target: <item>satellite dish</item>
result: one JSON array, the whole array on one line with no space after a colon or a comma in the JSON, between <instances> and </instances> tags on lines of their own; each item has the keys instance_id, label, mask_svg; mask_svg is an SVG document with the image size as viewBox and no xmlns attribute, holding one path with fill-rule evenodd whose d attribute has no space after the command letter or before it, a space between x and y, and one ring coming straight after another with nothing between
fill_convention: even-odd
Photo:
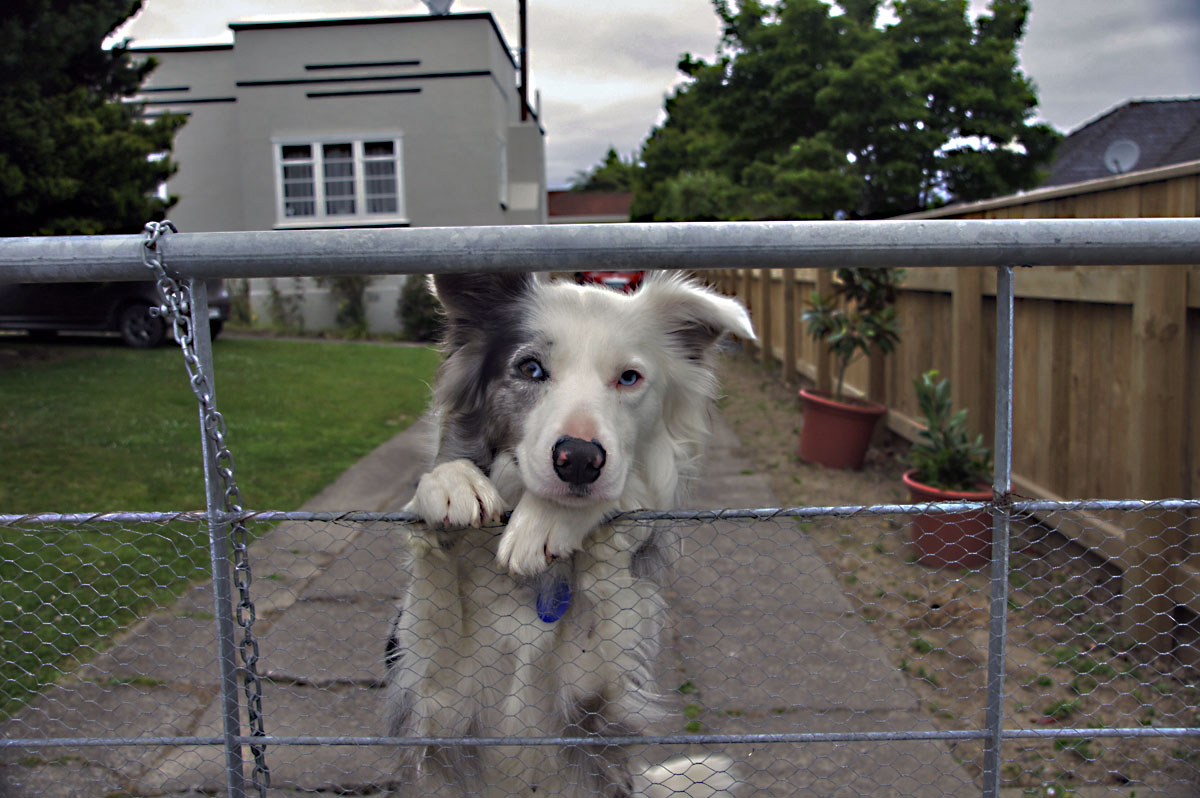
<instances>
[{"instance_id":1,"label":"satellite dish","mask_svg":"<svg viewBox=\"0 0 1200 798\"><path fill-rule=\"evenodd\" d=\"M1114 174L1123 174L1132 170L1137 163L1140 156L1140 148L1135 142L1129 139L1119 139L1112 142L1107 148L1103 157L1103 161L1108 170Z\"/></svg>"},{"instance_id":2,"label":"satellite dish","mask_svg":"<svg viewBox=\"0 0 1200 798\"><path fill-rule=\"evenodd\" d=\"M437 16L447 15L454 0L422 0L429 10L430 14Z\"/></svg>"}]
</instances>

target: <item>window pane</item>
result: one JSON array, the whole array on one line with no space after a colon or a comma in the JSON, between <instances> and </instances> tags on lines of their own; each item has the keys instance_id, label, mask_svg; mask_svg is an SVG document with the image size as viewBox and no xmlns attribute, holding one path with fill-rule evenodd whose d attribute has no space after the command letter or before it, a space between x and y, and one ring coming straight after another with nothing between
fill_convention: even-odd
<instances>
[{"instance_id":1,"label":"window pane","mask_svg":"<svg viewBox=\"0 0 1200 798\"><path fill-rule=\"evenodd\" d=\"M311 163L308 164L284 164L282 168L284 180L302 180L311 181L313 174L313 167Z\"/></svg>"},{"instance_id":2,"label":"window pane","mask_svg":"<svg viewBox=\"0 0 1200 798\"><path fill-rule=\"evenodd\" d=\"M289 217L310 217L315 215L316 207L314 202L309 201L307 202L289 202L285 203L285 214Z\"/></svg>"},{"instance_id":3,"label":"window pane","mask_svg":"<svg viewBox=\"0 0 1200 798\"><path fill-rule=\"evenodd\" d=\"M312 155L311 145L285 145L281 147L281 155L284 160L300 160L311 159Z\"/></svg>"},{"instance_id":4,"label":"window pane","mask_svg":"<svg viewBox=\"0 0 1200 798\"><path fill-rule=\"evenodd\" d=\"M352 161L332 161L326 160L324 167L324 175L327 179L334 178L353 178L354 172L354 165Z\"/></svg>"},{"instance_id":5,"label":"window pane","mask_svg":"<svg viewBox=\"0 0 1200 798\"><path fill-rule=\"evenodd\" d=\"M367 157L392 156L394 153L394 143L391 141L382 141L378 142L364 142L364 155Z\"/></svg>"},{"instance_id":6,"label":"window pane","mask_svg":"<svg viewBox=\"0 0 1200 798\"><path fill-rule=\"evenodd\" d=\"M368 161L364 163L364 168L365 174L369 177L394 175L396 171L396 167L395 162L391 160L385 161Z\"/></svg>"},{"instance_id":7,"label":"window pane","mask_svg":"<svg viewBox=\"0 0 1200 798\"><path fill-rule=\"evenodd\" d=\"M367 213L394 214L398 211L397 169L395 159L390 157L385 160L371 160L364 162Z\"/></svg>"},{"instance_id":8,"label":"window pane","mask_svg":"<svg viewBox=\"0 0 1200 798\"><path fill-rule=\"evenodd\" d=\"M398 200L394 197L368 197L367 202L367 207L368 213L386 213L393 214L397 212L398 208Z\"/></svg>"},{"instance_id":9,"label":"window pane","mask_svg":"<svg viewBox=\"0 0 1200 798\"><path fill-rule=\"evenodd\" d=\"M366 189L367 196L393 195L397 193L396 188L396 181L394 177L387 177L385 178L369 178L365 181Z\"/></svg>"},{"instance_id":10,"label":"window pane","mask_svg":"<svg viewBox=\"0 0 1200 798\"><path fill-rule=\"evenodd\" d=\"M288 218L307 217L314 217L316 213L314 175L314 167L311 161L313 154L311 145L285 145L280 148L281 158L285 162L281 165L284 214Z\"/></svg>"},{"instance_id":11,"label":"window pane","mask_svg":"<svg viewBox=\"0 0 1200 798\"><path fill-rule=\"evenodd\" d=\"M308 198L312 198L315 194L312 182L291 182L285 181L283 188L284 190L284 197L287 199Z\"/></svg>"},{"instance_id":12,"label":"window pane","mask_svg":"<svg viewBox=\"0 0 1200 798\"><path fill-rule=\"evenodd\" d=\"M324 158L323 168L326 215L352 215L357 212L354 164L352 147L350 143L324 144L322 151Z\"/></svg>"}]
</instances>

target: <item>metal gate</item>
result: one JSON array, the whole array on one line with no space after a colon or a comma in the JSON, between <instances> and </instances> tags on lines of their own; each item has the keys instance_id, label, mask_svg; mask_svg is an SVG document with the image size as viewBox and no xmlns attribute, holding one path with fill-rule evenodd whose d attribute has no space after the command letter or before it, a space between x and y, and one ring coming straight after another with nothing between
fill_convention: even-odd
<instances>
[{"instance_id":1,"label":"metal gate","mask_svg":"<svg viewBox=\"0 0 1200 798\"><path fill-rule=\"evenodd\" d=\"M395 528L412 520L400 511L274 512L243 509L210 382L213 374L207 324L204 278L381 273L659 268L995 266L998 285L994 501L982 504L722 509L723 487L746 475L732 445L720 450L704 480L707 508L625 515L619 525L671 524L678 528L684 552L668 581L670 621L657 678L673 703L646 737L601 739L633 748L635 760L653 766L680 752L722 754L717 793L698 785L669 783L680 795L999 795L1002 790L1051 795L1101 788L1123 795L1194 795L1200 788L1200 687L1195 670L1141 647L1117 575L1044 533L1062 518L1075 524L1135 517L1176 529L1200 514L1200 500L1024 501L1011 492L1013 266L1195 263L1200 242L1200 219L697 224L175 234L150 246L139 236L0 240L0 281L132 280L168 260L163 286L175 299L189 374L200 408L208 507L201 512L0 515L0 570L14 586L0 604L6 658L22 677L6 686L23 702L0 726L0 787L15 795L186 794L408 794L395 764L398 746L596 746L594 735L388 739L378 715L383 646L394 600L405 587L404 556ZM101 540L118 527L135 550L141 540L170 541L152 573L167 573L206 547L213 578L202 584L153 581L130 565L125 594L81 607L73 623L103 633L97 641L60 654L49 678L21 670L41 625L67 621L39 616L38 590L18 586L32 559L53 559L81 585L108 561ZM912 514L932 511L989 513L994 534L990 566L932 573L910 561L896 534ZM143 614L123 629L112 628L113 613L137 604Z\"/></svg>"}]
</instances>

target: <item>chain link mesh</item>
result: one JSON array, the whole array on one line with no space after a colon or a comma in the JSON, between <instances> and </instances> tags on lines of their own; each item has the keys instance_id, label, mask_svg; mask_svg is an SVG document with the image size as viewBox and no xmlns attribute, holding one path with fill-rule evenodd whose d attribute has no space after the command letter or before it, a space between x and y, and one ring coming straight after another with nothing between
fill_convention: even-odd
<instances>
[{"instance_id":1,"label":"chain link mesh","mask_svg":"<svg viewBox=\"0 0 1200 798\"><path fill-rule=\"evenodd\" d=\"M656 677L669 709L631 749L636 761L654 764L682 752L727 754L734 795L971 795L981 791L988 647L989 563L968 567L929 564L909 514L850 508L807 508L796 512L691 513L671 523L679 535L680 555L664 581L670 614ZM6 584L2 609L6 632L3 780L13 795L102 794L105 789L168 795L220 792L225 782L213 641L211 584L201 579L205 517L143 514L136 523L104 517L73 523L7 518L0 523ZM1123 573L1054 529L1056 523L1078 529L1132 516L1065 505L1028 512L1019 502L1013 520L1003 717L1002 786L1022 790L1119 788L1122 794L1184 796L1200 791L1200 688L1197 671L1180 658L1146 650L1126 605ZM257 572L263 708L272 717L272 781L277 790L409 795L397 748L429 742L381 737L384 647L396 602L407 587L408 559L397 517L291 513L284 522L254 515L246 523ZM1176 530L1200 503L1139 511L1136 522ZM439 742L469 752L499 742L473 736ZM565 729L563 740L539 740L532 729L527 745L582 743ZM625 525L664 523L640 513Z\"/></svg>"},{"instance_id":2,"label":"chain link mesh","mask_svg":"<svg viewBox=\"0 0 1200 798\"><path fill-rule=\"evenodd\" d=\"M1000 717L999 782L1015 794L1063 795L1088 790L1127 795L1191 796L1200 792L1200 681L1196 618L1186 609L1185 585L1164 585L1155 568L1182 553L1158 550L1116 562L1079 543L1125 529L1133 540L1183 542L1200 509L1197 501L1060 503L1005 500L999 511L1012 516L1008 568L992 571L989 506L841 507L628 514L615 522L637 539L666 524L678 538L678 555L660 579L667 609L662 652L651 675L665 698L665 712L645 715L645 734L611 736L575 718L550 738L540 723L501 739L481 728L434 738L384 738L385 641L412 570L402 514L243 512L224 428L193 338L190 287L167 274L160 244L173 225L149 224L142 258L158 279L215 454L224 512L0 516L0 643L4 648L0 719L0 796L221 794L231 783L216 627L228 610L239 625L245 697L237 740L252 756L246 775L261 794L419 795L426 794L400 764L403 750L431 749L469 771L486 758L508 772L525 750L574 751L581 771L606 767L605 746L622 745L636 773L659 766L650 795L856 795L953 796L988 793L989 713ZM206 560L209 532L228 523L237 603L223 609ZM478 692L453 692L465 681L487 679L492 659L482 644L479 659L444 677L447 716L480 699ZM681 753L702 762L703 785L662 765ZM497 614L487 635L524 634L509 615ZM259 577L253 602L249 593L252 561ZM530 686L555 681L534 671Z\"/></svg>"}]
</instances>

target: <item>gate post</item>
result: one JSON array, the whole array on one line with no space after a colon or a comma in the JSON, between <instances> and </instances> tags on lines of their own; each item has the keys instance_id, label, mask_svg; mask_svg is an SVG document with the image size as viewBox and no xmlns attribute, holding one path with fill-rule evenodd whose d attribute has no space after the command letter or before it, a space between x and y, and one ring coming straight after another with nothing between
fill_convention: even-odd
<instances>
[{"instance_id":1,"label":"gate post","mask_svg":"<svg viewBox=\"0 0 1200 798\"><path fill-rule=\"evenodd\" d=\"M1003 745L1004 689L1008 602L1009 541L1011 506L1013 337L1014 290L1012 266L997 268L997 328L995 373L996 395L993 488L993 515L990 615L986 698L986 732L983 775L983 793L986 798L999 796Z\"/></svg>"},{"instance_id":2,"label":"gate post","mask_svg":"<svg viewBox=\"0 0 1200 798\"><path fill-rule=\"evenodd\" d=\"M205 408L202 403L199 408L204 470L205 490L209 529L209 541L218 652L221 709L226 767L226 785L229 798L245 798L245 779L241 746L237 741L241 731L239 704L231 577L229 522L225 517L224 501L215 441L208 428ZM209 391L215 401L215 381L208 313L207 284L202 280L191 280L191 325L195 351L201 370L207 377Z\"/></svg>"}]
</instances>

